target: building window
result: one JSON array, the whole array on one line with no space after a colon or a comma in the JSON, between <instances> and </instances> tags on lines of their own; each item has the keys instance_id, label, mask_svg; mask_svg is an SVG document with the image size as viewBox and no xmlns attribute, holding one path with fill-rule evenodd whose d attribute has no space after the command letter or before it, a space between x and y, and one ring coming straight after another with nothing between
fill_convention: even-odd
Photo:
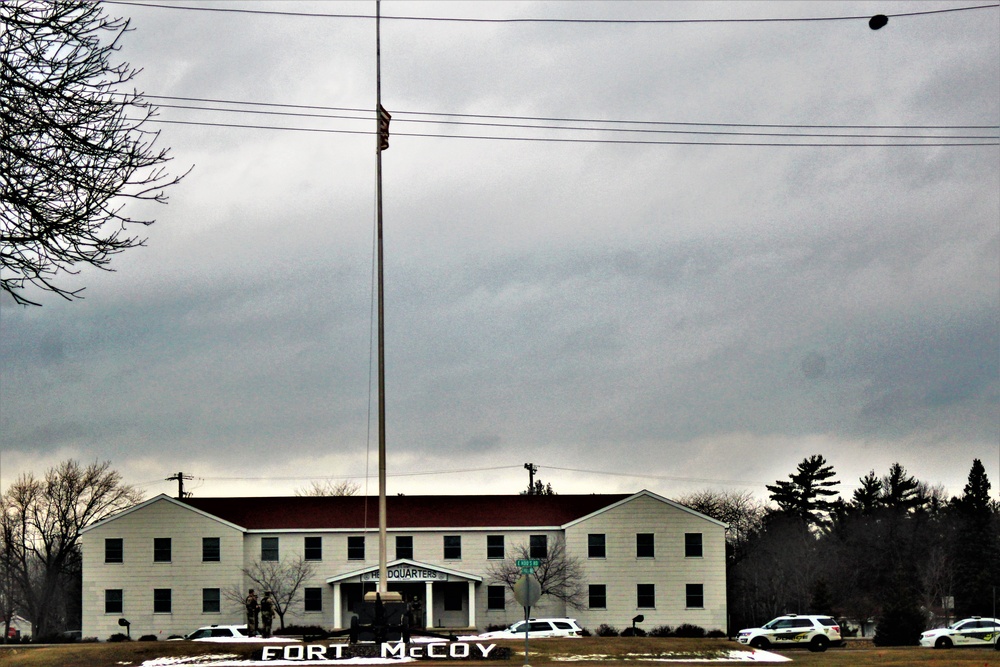
<instances>
[{"instance_id":1,"label":"building window","mask_svg":"<svg viewBox=\"0 0 1000 667\"><path fill-rule=\"evenodd\" d=\"M220 538L216 537L204 537L202 540L202 558L203 562L219 562L221 559L221 555Z\"/></svg>"},{"instance_id":2,"label":"building window","mask_svg":"<svg viewBox=\"0 0 1000 667\"><path fill-rule=\"evenodd\" d=\"M322 612L322 588L315 587L313 588L304 588L304 611L309 612Z\"/></svg>"},{"instance_id":3,"label":"building window","mask_svg":"<svg viewBox=\"0 0 1000 667\"><path fill-rule=\"evenodd\" d=\"M685 557L690 558L701 558L703 554L702 533L685 533Z\"/></svg>"},{"instance_id":4,"label":"building window","mask_svg":"<svg viewBox=\"0 0 1000 667\"><path fill-rule=\"evenodd\" d=\"M105 541L105 563L123 563L123 538L107 538Z\"/></svg>"},{"instance_id":5,"label":"building window","mask_svg":"<svg viewBox=\"0 0 1000 667\"><path fill-rule=\"evenodd\" d=\"M543 559L547 558L547 535L531 535L529 538L529 557L533 559Z\"/></svg>"},{"instance_id":6,"label":"building window","mask_svg":"<svg viewBox=\"0 0 1000 667\"><path fill-rule=\"evenodd\" d=\"M505 556L504 535L487 535L487 558L493 560L503 560Z\"/></svg>"},{"instance_id":7,"label":"building window","mask_svg":"<svg viewBox=\"0 0 1000 667\"><path fill-rule=\"evenodd\" d=\"M506 603L505 596L505 586L499 585L500 586L492 585L487 588L487 610L501 611L505 610Z\"/></svg>"},{"instance_id":8,"label":"building window","mask_svg":"<svg viewBox=\"0 0 1000 667\"><path fill-rule=\"evenodd\" d=\"M461 543L461 536L450 536L446 535L443 539L443 556L445 560L460 560L462 556Z\"/></svg>"},{"instance_id":9,"label":"building window","mask_svg":"<svg viewBox=\"0 0 1000 667\"><path fill-rule=\"evenodd\" d=\"M465 585L461 583L449 583L444 583L444 598L443 602L445 611L463 611L463 605L464 595L467 589Z\"/></svg>"},{"instance_id":10,"label":"building window","mask_svg":"<svg viewBox=\"0 0 1000 667\"><path fill-rule=\"evenodd\" d=\"M172 609L172 593L171 589L154 589L153 594L153 613L171 613Z\"/></svg>"},{"instance_id":11,"label":"building window","mask_svg":"<svg viewBox=\"0 0 1000 667\"><path fill-rule=\"evenodd\" d=\"M412 536L396 536L395 541L395 553L397 559L413 559L413 540Z\"/></svg>"},{"instance_id":12,"label":"building window","mask_svg":"<svg viewBox=\"0 0 1000 667\"><path fill-rule=\"evenodd\" d=\"M364 536L349 536L348 539L347 551L349 560L365 560L365 540Z\"/></svg>"},{"instance_id":13,"label":"building window","mask_svg":"<svg viewBox=\"0 0 1000 667\"><path fill-rule=\"evenodd\" d=\"M703 584L686 584L686 608L695 609L700 609L704 608L704 599Z\"/></svg>"},{"instance_id":14,"label":"building window","mask_svg":"<svg viewBox=\"0 0 1000 667\"><path fill-rule=\"evenodd\" d=\"M588 558L606 558L606 539L605 534L588 534Z\"/></svg>"},{"instance_id":15,"label":"building window","mask_svg":"<svg viewBox=\"0 0 1000 667\"><path fill-rule=\"evenodd\" d=\"M171 538L154 538L153 551L153 558L154 562L171 562Z\"/></svg>"},{"instance_id":16,"label":"building window","mask_svg":"<svg viewBox=\"0 0 1000 667\"><path fill-rule=\"evenodd\" d=\"M260 561L276 562L280 560L279 553L279 537L263 537L261 540L261 554Z\"/></svg>"},{"instance_id":17,"label":"building window","mask_svg":"<svg viewBox=\"0 0 1000 667\"><path fill-rule=\"evenodd\" d=\"M650 609L655 608L655 584L637 584L637 607L641 609Z\"/></svg>"},{"instance_id":18,"label":"building window","mask_svg":"<svg viewBox=\"0 0 1000 667\"><path fill-rule=\"evenodd\" d=\"M655 558L654 534L650 533L638 533L636 536L636 554L637 558Z\"/></svg>"},{"instance_id":19,"label":"building window","mask_svg":"<svg viewBox=\"0 0 1000 667\"><path fill-rule=\"evenodd\" d=\"M123 614L123 589L105 589L105 614Z\"/></svg>"},{"instance_id":20,"label":"building window","mask_svg":"<svg viewBox=\"0 0 1000 667\"><path fill-rule=\"evenodd\" d=\"M218 588L204 588L202 591L202 609L203 613L217 613L221 612L221 590Z\"/></svg>"},{"instance_id":21,"label":"building window","mask_svg":"<svg viewBox=\"0 0 1000 667\"><path fill-rule=\"evenodd\" d=\"M314 536L312 537L304 537L304 559L310 561L322 561L322 537Z\"/></svg>"},{"instance_id":22,"label":"building window","mask_svg":"<svg viewBox=\"0 0 1000 667\"><path fill-rule=\"evenodd\" d=\"M606 609L607 601L607 596L606 585L600 584L591 584L588 589L589 593L588 597L589 599L588 605L590 609Z\"/></svg>"}]
</instances>

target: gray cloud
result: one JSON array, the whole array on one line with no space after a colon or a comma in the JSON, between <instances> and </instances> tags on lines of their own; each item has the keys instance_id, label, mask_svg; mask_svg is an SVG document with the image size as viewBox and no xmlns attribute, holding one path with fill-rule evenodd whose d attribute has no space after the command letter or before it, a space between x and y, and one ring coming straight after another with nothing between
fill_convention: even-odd
<instances>
[{"instance_id":1,"label":"gray cloud","mask_svg":"<svg viewBox=\"0 0 1000 667\"><path fill-rule=\"evenodd\" d=\"M554 144L406 137L402 133L489 134L490 128L408 125L398 113L385 165L388 435L400 466L418 469L540 464L630 474L635 478L543 475L544 480L608 491L649 486L670 496L684 478L768 482L786 475L803 456L824 452L848 480L896 459L930 482L960 483L974 456L996 462L1000 268L1000 160L996 148L786 148ZM357 476L372 434L370 393L373 138L164 125L161 140L173 147L179 166L196 165L149 232L149 247L120 257L114 274L83 272L88 299L28 311L0 303L0 430L5 461L83 453L150 477L195 464L219 477L283 476L293 467L318 476ZM1000 75L997 33L973 11L893 21L877 34L860 24L617 26L384 23L383 96L390 110L715 122L831 124L996 124ZM125 51L151 94L368 108L374 101L374 37L370 21L275 19L118 7L134 16ZM853 3L464 3L384 5L385 14L616 17L855 14ZM520 471L455 481L454 490L514 491ZM163 109L163 118L206 120L204 113ZM225 119L270 124L279 119L243 116ZM295 3L296 8L330 11L331 4ZM278 480L270 492L290 492L292 483ZM369 2L337 9L370 13ZM226 492L259 492L258 482ZM200 494L223 486L207 480Z\"/></svg>"}]
</instances>

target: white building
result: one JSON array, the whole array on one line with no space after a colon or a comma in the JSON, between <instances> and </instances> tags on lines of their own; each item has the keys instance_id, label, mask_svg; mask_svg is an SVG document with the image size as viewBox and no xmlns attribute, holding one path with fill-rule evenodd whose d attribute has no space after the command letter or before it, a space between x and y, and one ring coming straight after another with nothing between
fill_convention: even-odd
<instances>
[{"instance_id":1,"label":"white building","mask_svg":"<svg viewBox=\"0 0 1000 667\"><path fill-rule=\"evenodd\" d=\"M603 622L624 629L635 615L644 615L643 628L690 623L709 630L726 628L725 524L646 490L632 495L472 496L395 496L388 498L389 587L418 602L426 628L479 629L523 618L523 610L504 587L489 580L489 565L512 555L516 546L529 545L532 557L545 557L550 546L563 539L568 557L578 559L585 573L586 600L581 610L544 597L532 610L532 616L572 616L592 631ZM242 608L227 599L226 590L245 592L253 586L242 572L256 563L301 558L313 563L313 574L286 616L285 623L337 629L349 626L353 608L367 590L374 590L378 574L377 498L353 497L172 498L162 494L86 529L83 536L83 635L104 639L120 631L119 618L130 621L133 636L185 634L202 625L244 622Z\"/></svg>"}]
</instances>

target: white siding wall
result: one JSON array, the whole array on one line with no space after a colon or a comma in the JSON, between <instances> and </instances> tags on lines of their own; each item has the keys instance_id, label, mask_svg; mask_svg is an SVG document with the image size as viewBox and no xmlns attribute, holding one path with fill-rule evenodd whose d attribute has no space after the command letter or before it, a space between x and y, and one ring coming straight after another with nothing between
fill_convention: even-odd
<instances>
[{"instance_id":1,"label":"white siding wall","mask_svg":"<svg viewBox=\"0 0 1000 667\"><path fill-rule=\"evenodd\" d=\"M241 531L163 499L90 530L83 537L83 600L82 631L84 636L106 639L112 634L126 631L117 622L122 617L130 621L132 638L154 633L162 640L173 634L185 634L203 625L242 622L240 609L222 600L222 613L202 614L202 588L231 588L242 583L243 537ZM202 563L202 537L220 537L221 561ZM105 538L123 538L124 563L105 563ZM172 610L170 614L153 613L153 589L172 589ZM171 563L153 563L153 539L171 537ZM106 589L123 590L123 613L105 614L105 593Z\"/></svg>"},{"instance_id":2,"label":"white siding wall","mask_svg":"<svg viewBox=\"0 0 1000 667\"><path fill-rule=\"evenodd\" d=\"M698 625L708 630L726 628L725 555L725 535L723 527L688 512L647 496L640 496L620 506L570 527L566 537L570 553L579 557L585 566L588 584L605 584L607 593L607 609L571 611L584 626L593 631L600 624L607 623L621 630L631 625L631 619L640 613L646 620L639 626L647 631L659 625L677 626L683 623ZM654 534L655 556L651 559L636 557L636 536L639 532ZM687 532L703 534L703 558L685 558L685 536ZM704 588L704 609L686 609L686 584L702 584ZM588 535L592 533L605 535L606 555L604 559L588 559ZM655 608L638 608L636 584L655 584Z\"/></svg>"}]
</instances>

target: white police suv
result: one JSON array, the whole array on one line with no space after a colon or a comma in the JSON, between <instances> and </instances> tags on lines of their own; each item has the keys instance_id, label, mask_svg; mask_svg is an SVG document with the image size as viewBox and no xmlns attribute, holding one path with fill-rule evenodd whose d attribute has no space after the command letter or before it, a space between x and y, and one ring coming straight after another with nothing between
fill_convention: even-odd
<instances>
[{"instance_id":1,"label":"white police suv","mask_svg":"<svg viewBox=\"0 0 1000 667\"><path fill-rule=\"evenodd\" d=\"M246 625L213 625L200 628L183 638L192 641L214 641L237 640L249 638L249 633Z\"/></svg>"},{"instance_id":2,"label":"white police suv","mask_svg":"<svg viewBox=\"0 0 1000 667\"><path fill-rule=\"evenodd\" d=\"M759 628L744 629L738 633L737 641L759 649L792 647L796 646L805 647L814 652L821 652L832 646L838 646L842 641L839 624L831 617L820 615L797 615L791 614L776 618Z\"/></svg>"},{"instance_id":3,"label":"white police suv","mask_svg":"<svg viewBox=\"0 0 1000 667\"><path fill-rule=\"evenodd\" d=\"M583 637L583 631L574 618L550 618L540 619L532 618L527 621L527 629L524 621L518 621L508 628L503 630L484 633L477 637L483 639L503 639L524 638L526 629L529 638L570 637Z\"/></svg>"},{"instance_id":4,"label":"white police suv","mask_svg":"<svg viewBox=\"0 0 1000 667\"><path fill-rule=\"evenodd\" d=\"M978 646L993 646L1000 651L1000 620L993 618L970 617L957 622L945 628L938 628L926 631L921 634L920 641L921 646L943 649L955 647Z\"/></svg>"}]
</instances>

